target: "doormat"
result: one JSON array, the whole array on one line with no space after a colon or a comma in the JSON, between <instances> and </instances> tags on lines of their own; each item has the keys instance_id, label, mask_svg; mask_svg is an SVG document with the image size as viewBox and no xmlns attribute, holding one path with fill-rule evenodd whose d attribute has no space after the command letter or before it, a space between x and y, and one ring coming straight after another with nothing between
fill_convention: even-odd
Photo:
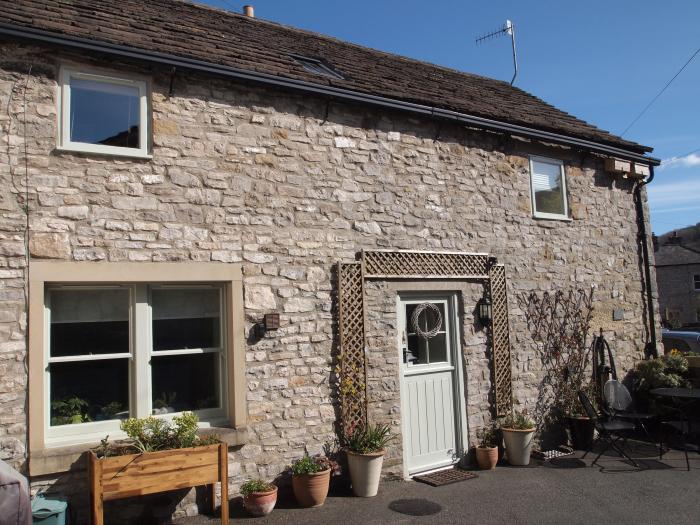
<instances>
[{"instance_id":1,"label":"doormat","mask_svg":"<svg viewBox=\"0 0 700 525\"><path fill-rule=\"evenodd\" d=\"M417 481L425 483L435 487L446 485L478 477L475 473L464 470L460 468L453 468L435 472L430 474L414 476L413 479Z\"/></svg>"},{"instance_id":2,"label":"doormat","mask_svg":"<svg viewBox=\"0 0 700 525\"><path fill-rule=\"evenodd\" d=\"M549 460L567 456L573 455L574 451L572 448L565 445L561 445L555 449L546 451L533 451L532 456L538 459Z\"/></svg>"}]
</instances>

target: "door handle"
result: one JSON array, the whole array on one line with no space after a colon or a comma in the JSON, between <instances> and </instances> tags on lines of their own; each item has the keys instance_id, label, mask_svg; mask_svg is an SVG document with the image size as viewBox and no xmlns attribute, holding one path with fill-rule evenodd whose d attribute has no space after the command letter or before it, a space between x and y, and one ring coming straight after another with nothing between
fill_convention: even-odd
<instances>
[{"instance_id":1,"label":"door handle","mask_svg":"<svg viewBox=\"0 0 700 525\"><path fill-rule=\"evenodd\" d=\"M414 363L418 361L418 357L413 355L413 353L405 347L403 349L403 360L404 364L409 363L407 362Z\"/></svg>"}]
</instances>

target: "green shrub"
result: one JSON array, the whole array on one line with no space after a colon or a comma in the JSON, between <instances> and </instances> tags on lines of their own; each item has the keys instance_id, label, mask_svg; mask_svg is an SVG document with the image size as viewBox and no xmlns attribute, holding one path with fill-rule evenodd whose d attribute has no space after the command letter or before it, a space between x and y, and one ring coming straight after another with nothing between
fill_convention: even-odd
<instances>
[{"instance_id":1,"label":"green shrub","mask_svg":"<svg viewBox=\"0 0 700 525\"><path fill-rule=\"evenodd\" d=\"M272 484L265 481L258 479L246 481L241 487L240 492L245 496L249 495L253 493L270 492L276 487Z\"/></svg>"},{"instance_id":2,"label":"green shrub","mask_svg":"<svg viewBox=\"0 0 700 525\"><path fill-rule=\"evenodd\" d=\"M386 446L393 438L389 425L371 424L367 425L355 425L352 429L345 437L345 442L347 449L353 452L364 454L374 453L383 450Z\"/></svg>"}]
</instances>

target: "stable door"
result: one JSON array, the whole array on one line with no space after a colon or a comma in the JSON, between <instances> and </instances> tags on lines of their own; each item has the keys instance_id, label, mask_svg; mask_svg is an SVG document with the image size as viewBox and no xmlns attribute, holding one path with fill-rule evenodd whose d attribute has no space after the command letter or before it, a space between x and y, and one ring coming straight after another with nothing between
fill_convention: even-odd
<instances>
[{"instance_id":1,"label":"stable door","mask_svg":"<svg viewBox=\"0 0 700 525\"><path fill-rule=\"evenodd\" d=\"M398 328L401 363L401 387L405 465L409 475L450 465L458 461L462 448L462 430L464 423L461 399L462 395L460 366L461 360L459 352L455 294L431 295L401 295L398 302Z\"/></svg>"}]
</instances>

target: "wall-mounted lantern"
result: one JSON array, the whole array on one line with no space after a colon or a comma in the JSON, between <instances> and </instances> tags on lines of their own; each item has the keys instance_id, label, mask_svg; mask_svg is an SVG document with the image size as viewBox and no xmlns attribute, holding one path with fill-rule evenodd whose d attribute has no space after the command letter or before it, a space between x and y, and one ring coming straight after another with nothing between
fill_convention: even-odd
<instances>
[{"instance_id":1,"label":"wall-mounted lantern","mask_svg":"<svg viewBox=\"0 0 700 525\"><path fill-rule=\"evenodd\" d=\"M256 336L260 338L260 337L264 336L267 331L271 331L276 330L280 328L280 317L279 313L269 313L265 314L262 321L255 324L255 330Z\"/></svg>"},{"instance_id":2,"label":"wall-mounted lantern","mask_svg":"<svg viewBox=\"0 0 700 525\"><path fill-rule=\"evenodd\" d=\"M485 296L480 299L477 305L479 318L482 325L486 326L491 323L492 317L492 303L488 292Z\"/></svg>"}]
</instances>

